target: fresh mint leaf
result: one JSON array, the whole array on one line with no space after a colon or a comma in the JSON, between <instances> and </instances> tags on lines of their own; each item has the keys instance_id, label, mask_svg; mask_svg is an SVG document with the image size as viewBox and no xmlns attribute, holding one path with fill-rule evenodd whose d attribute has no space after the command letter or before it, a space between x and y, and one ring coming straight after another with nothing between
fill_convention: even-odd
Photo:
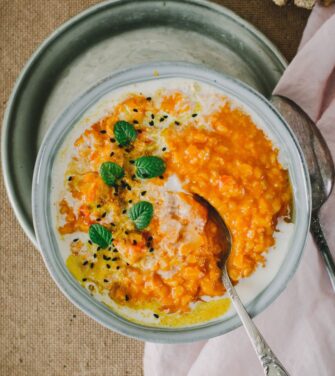
<instances>
[{"instance_id":1,"label":"fresh mint leaf","mask_svg":"<svg viewBox=\"0 0 335 376\"><path fill-rule=\"evenodd\" d=\"M104 162L100 167L100 175L103 180L107 185L112 186L116 184L116 181L124 176L124 170L122 167L115 163L111 162Z\"/></svg>"},{"instance_id":2,"label":"fresh mint leaf","mask_svg":"<svg viewBox=\"0 0 335 376\"><path fill-rule=\"evenodd\" d=\"M137 169L136 171L136 175L140 178L144 179L158 177L156 176L160 176L165 172L166 168L165 162L160 157L154 156L144 156L135 160L135 165Z\"/></svg>"},{"instance_id":3,"label":"fresh mint leaf","mask_svg":"<svg viewBox=\"0 0 335 376\"><path fill-rule=\"evenodd\" d=\"M115 138L119 145L124 146L126 146L136 139L137 135L137 133L133 125L125 121L119 121L115 123L114 128L114 134Z\"/></svg>"},{"instance_id":4,"label":"fresh mint leaf","mask_svg":"<svg viewBox=\"0 0 335 376\"><path fill-rule=\"evenodd\" d=\"M112 234L108 229L103 226L99 224L94 224L90 226L89 231L89 236L91 241L96 244L102 248L106 248L111 244L112 240Z\"/></svg>"},{"instance_id":5,"label":"fresh mint leaf","mask_svg":"<svg viewBox=\"0 0 335 376\"><path fill-rule=\"evenodd\" d=\"M150 202L144 201L140 201L132 206L128 212L128 214L129 218L133 221L135 225L138 230L142 230L147 227L150 223L153 216L153 210L154 212L153 206Z\"/></svg>"}]
</instances>

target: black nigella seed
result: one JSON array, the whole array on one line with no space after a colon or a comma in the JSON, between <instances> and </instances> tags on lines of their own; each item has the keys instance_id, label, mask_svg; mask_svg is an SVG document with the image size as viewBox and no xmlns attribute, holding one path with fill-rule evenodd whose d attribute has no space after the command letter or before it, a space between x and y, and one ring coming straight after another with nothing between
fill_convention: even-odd
<instances>
[{"instance_id":1,"label":"black nigella seed","mask_svg":"<svg viewBox=\"0 0 335 376\"><path fill-rule=\"evenodd\" d=\"M198 114L197 113L193 113L192 116L192 117L196 117Z\"/></svg>"},{"instance_id":2,"label":"black nigella seed","mask_svg":"<svg viewBox=\"0 0 335 376\"><path fill-rule=\"evenodd\" d=\"M90 265L91 270L94 266L94 263L92 262Z\"/></svg>"},{"instance_id":3,"label":"black nigella seed","mask_svg":"<svg viewBox=\"0 0 335 376\"><path fill-rule=\"evenodd\" d=\"M117 261L118 259L118 257L114 257L113 259L112 257L112 261Z\"/></svg>"},{"instance_id":4,"label":"black nigella seed","mask_svg":"<svg viewBox=\"0 0 335 376\"><path fill-rule=\"evenodd\" d=\"M153 99L151 97L147 97L146 99L147 101L151 101Z\"/></svg>"},{"instance_id":5,"label":"black nigella seed","mask_svg":"<svg viewBox=\"0 0 335 376\"><path fill-rule=\"evenodd\" d=\"M114 152L111 152L110 155L111 157L114 156Z\"/></svg>"},{"instance_id":6,"label":"black nigella seed","mask_svg":"<svg viewBox=\"0 0 335 376\"><path fill-rule=\"evenodd\" d=\"M142 191L141 194L141 196L143 196L148 192L146 191Z\"/></svg>"},{"instance_id":7,"label":"black nigella seed","mask_svg":"<svg viewBox=\"0 0 335 376\"><path fill-rule=\"evenodd\" d=\"M87 281L87 278L83 278L82 280L83 282Z\"/></svg>"},{"instance_id":8,"label":"black nigella seed","mask_svg":"<svg viewBox=\"0 0 335 376\"><path fill-rule=\"evenodd\" d=\"M105 255L103 255L103 259L107 261L108 261L112 258Z\"/></svg>"},{"instance_id":9,"label":"black nigella seed","mask_svg":"<svg viewBox=\"0 0 335 376\"><path fill-rule=\"evenodd\" d=\"M134 108L133 110L134 112L138 112L138 109Z\"/></svg>"},{"instance_id":10,"label":"black nigella seed","mask_svg":"<svg viewBox=\"0 0 335 376\"><path fill-rule=\"evenodd\" d=\"M106 266L109 270L111 268L110 264L106 264Z\"/></svg>"},{"instance_id":11,"label":"black nigella seed","mask_svg":"<svg viewBox=\"0 0 335 376\"><path fill-rule=\"evenodd\" d=\"M74 239L73 240L74 243L78 241L80 239L76 238Z\"/></svg>"},{"instance_id":12,"label":"black nigella seed","mask_svg":"<svg viewBox=\"0 0 335 376\"><path fill-rule=\"evenodd\" d=\"M168 115L166 115L162 116L166 119L168 118Z\"/></svg>"},{"instance_id":13,"label":"black nigella seed","mask_svg":"<svg viewBox=\"0 0 335 376\"><path fill-rule=\"evenodd\" d=\"M101 218L97 218L96 221L99 222L101 221Z\"/></svg>"},{"instance_id":14,"label":"black nigella seed","mask_svg":"<svg viewBox=\"0 0 335 376\"><path fill-rule=\"evenodd\" d=\"M68 181L71 181L72 180L72 176L69 176L68 179Z\"/></svg>"},{"instance_id":15,"label":"black nigella seed","mask_svg":"<svg viewBox=\"0 0 335 376\"><path fill-rule=\"evenodd\" d=\"M154 252L154 248L150 248L149 252L151 253Z\"/></svg>"},{"instance_id":16,"label":"black nigella seed","mask_svg":"<svg viewBox=\"0 0 335 376\"><path fill-rule=\"evenodd\" d=\"M88 240L88 243L91 245L94 243L90 240Z\"/></svg>"},{"instance_id":17,"label":"black nigella seed","mask_svg":"<svg viewBox=\"0 0 335 376\"><path fill-rule=\"evenodd\" d=\"M125 295L125 301L129 301L129 296L127 295Z\"/></svg>"},{"instance_id":18,"label":"black nigella seed","mask_svg":"<svg viewBox=\"0 0 335 376\"><path fill-rule=\"evenodd\" d=\"M127 212L127 210L125 209L121 212L124 214L128 213Z\"/></svg>"},{"instance_id":19,"label":"black nigella seed","mask_svg":"<svg viewBox=\"0 0 335 376\"><path fill-rule=\"evenodd\" d=\"M130 192L132 190L131 186L128 185L127 188Z\"/></svg>"},{"instance_id":20,"label":"black nigella seed","mask_svg":"<svg viewBox=\"0 0 335 376\"><path fill-rule=\"evenodd\" d=\"M180 122L176 121L175 120L175 125L179 126L180 124Z\"/></svg>"},{"instance_id":21,"label":"black nigella seed","mask_svg":"<svg viewBox=\"0 0 335 376\"><path fill-rule=\"evenodd\" d=\"M102 218L105 218L107 214L105 211L102 215Z\"/></svg>"},{"instance_id":22,"label":"black nigella seed","mask_svg":"<svg viewBox=\"0 0 335 376\"><path fill-rule=\"evenodd\" d=\"M162 118L161 117L159 121L162 122L166 119L163 117Z\"/></svg>"},{"instance_id":23,"label":"black nigella seed","mask_svg":"<svg viewBox=\"0 0 335 376\"><path fill-rule=\"evenodd\" d=\"M110 247L108 247L108 251L111 251L112 248Z\"/></svg>"},{"instance_id":24,"label":"black nigella seed","mask_svg":"<svg viewBox=\"0 0 335 376\"><path fill-rule=\"evenodd\" d=\"M100 251L101 247L99 245L97 248L97 251Z\"/></svg>"},{"instance_id":25,"label":"black nigella seed","mask_svg":"<svg viewBox=\"0 0 335 376\"><path fill-rule=\"evenodd\" d=\"M95 207L100 208L101 206L101 204L99 204Z\"/></svg>"},{"instance_id":26,"label":"black nigella seed","mask_svg":"<svg viewBox=\"0 0 335 376\"><path fill-rule=\"evenodd\" d=\"M134 124L138 124L139 122L136 120L133 121Z\"/></svg>"},{"instance_id":27,"label":"black nigella seed","mask_svg":"<svg viewBox=\"0 0 335 376\"><path fill-rule=\"evenodd\" d=\"M134 164L136 162L134 160L130 160L129 162L130 164Z\"/></svg>"},{"instance_id":28,"label":"black nigella seed","mask_svg":"<svg viewBox=\"0 0 335 376\"><path fill-rule=\"evenodd\" d=\"M115 223L111 222L110 225L114 227L116 226Z\"/></svg>"},{"instance_id":29,"label":"black nigella seed","mask_svg":"<svg viewBox=\"0 0 335 376\"><path fill-rule=\"evenodd\" d=\"M153 114L151 114L151 119L154 119L155 117L155 115Z\"/></svg>"},{"instance_id":30,"label":"black nigella seed","mask_svg":"<svg viewBox=\"0 0 335 376\"><path fill-rule=\"evenodd\" d=\"M100 130L101 135L102 134L106 134L108 132L105 130Z\"/></svg>"},{"instance_id":31,"label":"black nigella seed","mask_svg":"<svg viewBox=\"0 0 335 376\"><path fill-rule=\"evenodd\" d=\"M132 203L134 201L130 200L129 199L128 203Z\"/></svg>"},{"instance_id":32,"label":"black nigella seed","mask_svg":"<svg viewBox=\"0 0 335 376\"><path fill-rule=\"evenodd\" d=\"M115 141L115 138L110 138L110 142L115 143L116 139Z\"/></svg>"},{"instance_id":33,"label":"black nigella seed","mask_svg":"<svg viewBox=\"0 0 335 376\"><path fill-rule=\"evenodd\" d=\"M137 245L137 241L135 240L133 240L133 245Z\"/></svg>"},{"instance_id":34,"label":"black nigella seed","mask_svg":"<svg viewBox=\"0 0 335 376\"><path fill-rule=\"evenodd\" d=\"M104 282L106 283L110 282L106 279L104 279Z\"/></svg>"},{"instance_id":35,"label":"black nigella seed","mask_svg":"<svg viewBox=\"0 0 335 376\"><path fill-rule=\"evenodd\" d=\"M96 252L93 256L95 259L97 256Z\"/></svg>"},{"instance_id":36,"label":"black nigella seed","mask_svg":"<svg viewBox=\"0 0 335 376\"><path fill-rule=\"evenodd\" d=\"M88 264L88 261L86 259L83 263L84 266Z\"/></svg>"},{"instance_id":37,"label":"black nigella seed","mask_svg":"<svg viewBox=\"0 0 335 376\"><path fill-rule=\"evenodd\" d=\"M167 149L168 148L164 147L163 146L162 151L166 151Z\"/></svg>"},{"instance_id":38,"label":"black nigella seed","mask_svg":"<svg viewBox=\"0 0 335 376\"><path fill-rule=\"evenodd\" d=\"M159 318L159 315L155 313L152 315L156 318Z\"/></svg>"},{"instance_id":39,"label":"black nigella seed","mask_svg":"<svg viewBox=\"0 0 335 376\"><path fill-rule=\"evenodd\" d=\"M118 253L118 251L116 248L114 249L113 250L114 253Z\"/></svg>"},{"instance_id":40,"label":"black nigella seed","mask_svg":"<svg viewBox=\"0 0 335 376\"><path fill-rule=\"evenodd\" d=\"M150 121L149 124L151 126L155 125L154 124L154 121Z\"/></svg>"},{"instance_id":41,"label":"black nigella seed","mask_svg":"<svg viewBox=\"0 0 335 376\"><path fill-rule=\"evenodd\" d=\"M119 270L120 268L120 266L117 266L116 269Z\"/></svg>"},{"instance_id":42,"label":"black nigella seed","mask_svg":"<svg viewBox=\"0 0 335 376\"><path fill-rule=\"evenodd\" d=\"M159 176L160 179L164 179L164 176Z\"/></svg>"}]
</instances>

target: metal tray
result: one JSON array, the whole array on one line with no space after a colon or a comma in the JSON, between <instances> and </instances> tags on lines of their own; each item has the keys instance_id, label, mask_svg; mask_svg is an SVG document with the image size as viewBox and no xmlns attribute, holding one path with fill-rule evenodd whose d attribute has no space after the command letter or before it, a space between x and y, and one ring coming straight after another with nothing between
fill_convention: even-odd
<instances>
[{"instance_id":1,"label":"metal tray","mask_svg":"<svg viewBox=\"0 0 335 376\"><path fill-rule=\"evenodd\" d=\"M241 80L253 87L268 98L286 66L286 61L276 48L255 28L224 7L203 0L169 0L165 1L153 0L116 0L97 4L67 22L46 39L29 60L19 77L14 88L5 113L2 134L2 162L6 188L15 213L22 227L32 242L37 246L32 220L31 203L31 188L34 164L43 136L50 125L77 96L99 80L115 70L146 62L174 60L199 63L219 72L225 73Z\"/></svg>"}]
</instances>

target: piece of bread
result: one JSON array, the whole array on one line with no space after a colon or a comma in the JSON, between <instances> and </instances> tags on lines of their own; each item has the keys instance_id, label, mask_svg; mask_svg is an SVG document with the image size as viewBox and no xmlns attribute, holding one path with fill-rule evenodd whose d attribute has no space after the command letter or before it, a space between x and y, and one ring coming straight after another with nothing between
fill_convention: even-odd
<instances>
[{"instance_id":1,"label":"piece of bread","mask_svg":"<svg viewBox=\"0 0 335 376\"><path fill-rule=\"evenodd\" d=\"M312 9L313 7L317 1L318 0L294 0L294 3L296 6L308 9ZM288 0L273 0L274 3L279 6L283 6L287 4L290 1ZM335 0L319 0L319 4L320 3L325 6L328 6L335 2Z\"/></svg>"}]
</instances>

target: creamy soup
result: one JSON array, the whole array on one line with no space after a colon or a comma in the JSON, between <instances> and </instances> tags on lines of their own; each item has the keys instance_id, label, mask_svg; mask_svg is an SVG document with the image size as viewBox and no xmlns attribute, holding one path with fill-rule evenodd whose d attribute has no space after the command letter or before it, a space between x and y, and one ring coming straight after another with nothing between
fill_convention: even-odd
<instances>
[{"instance_id":1,"label":"creamy soup","mask_svg":"<svg viewBox=\"0 0 335 376\"><path fill-rule=\"evenodd\" d=\"M82 286L98 299L123 316L133 321L157 326L185 326L216 319L230 312L230 303L221 280L221 271L218 265L222 251L216 226L210 221L206 208L193 199L192 192L204 197L220 212L232 234L232 250L227 270L233 282L242 286L241 294L244 299L249 300L257 295L274 277L285 255L293 226L290 222L292 195L288 172L283 165L277 148L264 132L261 122L243 106L214 87L193 80L179 79L157 79L116 90L105 97L89 110L68 135L57 157L53 174L53 196L55 225L60 249L69 270Z\"/></svg>"}]
</instances>

